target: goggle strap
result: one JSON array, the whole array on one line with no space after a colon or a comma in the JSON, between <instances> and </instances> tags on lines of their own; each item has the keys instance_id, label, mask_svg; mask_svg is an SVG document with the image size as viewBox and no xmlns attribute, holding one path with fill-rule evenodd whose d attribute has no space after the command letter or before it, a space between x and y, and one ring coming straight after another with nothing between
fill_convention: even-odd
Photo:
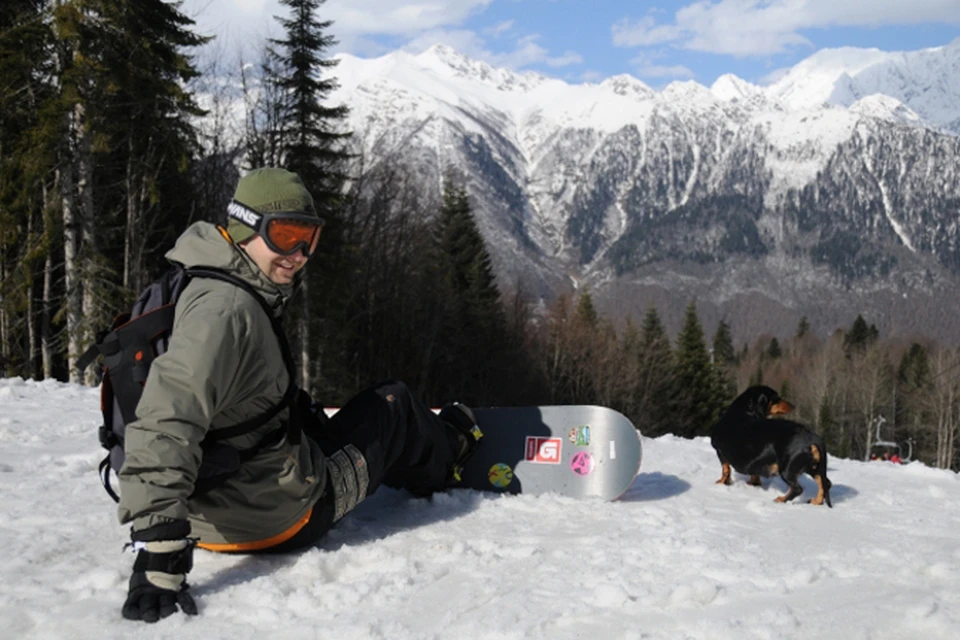
<instances>
[{"instance_id":1,"label":"goggle strap","mask_svg":"<svg viewBox=\"0 0 960 640\"><path fill-rule=\"evenodd\" d=\"M227 209L228 217L236 219L245 225L255 230L259 230L263 215L257 211L233 199L228 205Z\"/></svg>"},{"instance_id":2,"label":"goggle strap","mask_svg":"<svg viewBox=\"0 0 960 640\"><path fill-rule=\"evenodd\" d=\"M228 217L236 219L246 225L255 230L259 230L265 215L250 207L236 200L232 200L228 205L227 210ZM293 211L283 211L279 212L269 212L268 216L278 218L285 218L293 220L297 220L308 223L315 223L322 227L325 223L324 219L312 214Z\"/></svg>"}]
</instances>

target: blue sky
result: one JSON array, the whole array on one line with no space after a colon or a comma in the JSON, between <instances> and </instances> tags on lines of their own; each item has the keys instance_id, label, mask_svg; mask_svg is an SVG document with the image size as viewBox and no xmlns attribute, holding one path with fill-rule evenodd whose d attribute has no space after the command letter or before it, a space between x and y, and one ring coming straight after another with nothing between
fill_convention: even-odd
<instances>
[{"instance_id":1,"label":"blue sky","mask_svg":"<svg viewBox=\"0 0 960 640\"><path fill-rule=\"evenodd\" d=\"M372 58L400 48L416 52L436 43L448 44L466 55L517 70L532 70L572 82L595 81L626 72L656 87L674 80L693 79L708 86L722 73L733 73L751 82L764 83L776 77L778 71L793 65L820 49L844 46L873 47L888 51L920 49L944 45L960 36L960 0L656 0L652 1L592 0L327 0L318 15L335 22L329 31L341 41L335 50ZM205 32L217 34L230 50L245 46L248 58L255 53L251 48L268 35L278 35L273 15L288 11L276 0L186 0L182 8Z\"/></svg>"}]
</instances>

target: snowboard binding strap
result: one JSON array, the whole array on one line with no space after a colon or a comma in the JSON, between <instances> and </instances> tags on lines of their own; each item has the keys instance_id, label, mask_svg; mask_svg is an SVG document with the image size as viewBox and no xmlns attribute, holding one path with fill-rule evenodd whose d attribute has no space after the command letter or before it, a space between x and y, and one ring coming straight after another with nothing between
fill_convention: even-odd
<instances>
[{"instance_id":1,"label":"snowboard binding strap","mask_svg":"<svg viewBox=\"0 0 960 640\"><path fill-rule=\"evenodd\" d=\"M460 403L453 403L443 407L438 416L454 429L458 434L458 439L461 445L461 449L454 462L452 470L453 480L458 483L462 480L461 474L465 464L475 452L479 445L479 441L483 436L482 432L476 422L476 418L470 408Z\"/></svg>"}]
</instances>

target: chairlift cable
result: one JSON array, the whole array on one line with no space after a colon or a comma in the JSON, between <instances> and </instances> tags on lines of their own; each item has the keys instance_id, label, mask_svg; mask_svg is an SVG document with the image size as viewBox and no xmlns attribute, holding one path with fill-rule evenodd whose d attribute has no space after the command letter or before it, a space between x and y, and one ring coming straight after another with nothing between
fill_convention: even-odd
<instances>
[{"instance_id":1,"label":"chairlift cable","mask_svg":"<svg viewBox=\"0 0 960 640\"><path fill-rule=\"evenodd\" d=\"M930 377L930 381L935 380L949 372L955 369L960 368L960 361L959 361L952 365L951 365L942 371Z\"/></svg>"}]
</instances>

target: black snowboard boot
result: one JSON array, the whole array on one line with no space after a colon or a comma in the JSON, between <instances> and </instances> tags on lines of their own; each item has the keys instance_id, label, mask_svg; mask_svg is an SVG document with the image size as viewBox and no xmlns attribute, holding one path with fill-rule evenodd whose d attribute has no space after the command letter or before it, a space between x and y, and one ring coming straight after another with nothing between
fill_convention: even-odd
<instances>
[{"instance_id":1,"label":"black snowboard boot","mask_svg":"<svg viewBox=\"0 0 960 640\"><path fill-rule=\"evenodd\" d=\"M479 441L483 434L477 425L475 417L471 409L465 405L456 402L444 406L439 413L439 417L455 431L456 435L457 451L452 470L452 482L459 482L461 478L460 474L464 465L474 453L479 445Z\"/></svg>"}]
</instances>

